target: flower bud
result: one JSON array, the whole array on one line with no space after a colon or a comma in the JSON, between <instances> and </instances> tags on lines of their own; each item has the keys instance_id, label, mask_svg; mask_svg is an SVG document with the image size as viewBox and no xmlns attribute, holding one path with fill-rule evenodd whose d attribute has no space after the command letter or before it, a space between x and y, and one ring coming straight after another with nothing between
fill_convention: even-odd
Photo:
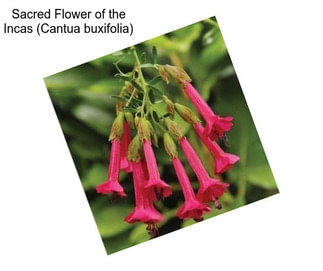
<instances>
[{"instance_id":1,"label":"flower bud","mask_svg":"<svg viewBox=\"0 0 323 271\"><path fill-rule=\"evenodd\" d=\"M146 140L150 141L151 139L151 129L147 120L143 118L139 118L138 124L137 127L138 134L139 138L142 142Z\"/></svg>"},{"instance_id":2,"label":"flower bud","mask_svg":"<svg viewBox=\"0 0 323 271\"><path fill-rule=\"evenodd\" d=\"M190 82L191 80L191 79L185 71L185 70L180 67L176 66L168 65L169 64L165 65L165 69L174 79L180 83L184 84L186 81Z\"/></svg>"},{"instance_id":3,"label":"flower bud","mask_svg":"<svg viewBox=\"0 0 323 271\"><path fill-rule=\"evenodd\" d=\"M200 122L199 118L187 107L178 103L175 103L175 108L177 113L187 122L193 125Z\"/></svg>"},{"instance_id":4,"label":"flower bud","mask_svg":"<svg viewBox=\"0 0 323 271\"><path fill-rule=\"evenodd\" d=\"M118 101L117 103L116 101L116 108L115 106L116 110L116 115L118 115L120 111L124 108L125 104L126 103L122 101Z\"/></svg>"},{"instance_id":5,"label":"flower bud","mask_svg":"<svg viewBox=\"0 0 323 271\"><path fill-rule=\"evenodd\" d=\"M134 121L133 114L129 112L125 112L125 117L127 122L131 128L134 128Z\"/></svg>"},{"instance_id":6,"label":"flower bud","mask_svg":"<svg viewBox=\"0 0 323 271\"><path fill-rule=\"evenodd\" d=\"M158 147L158 139L157 134L156 134L152 125L150 121L147 121L150 131L151 141L154 146Z\"/></svg>"},{"instance_id":7,"label":"flower bud","mask_svg":"<svg viewBox=\"0 0 323 271\"><path fill-rule=\"evenodd\" d=\"M180 126L174 121L169 118L166 118L165 121L167 127L171 135L177 140L179 140L184 137L184 134Z\"/></svg>"},{"instance_id":8,"label":"flower bud","mask_svg":"<svg viewBox=\"0 0 323 271\"><path fill-rule=\"evenodd\" d=\"M123 126L124 118L124 114L122 111L118 113L117 116L114 121L112 125L111 131L110 132L109 141L111 141L115 138L118 138L120 140L123 134Z\"/></svg>"},{"instance_id":9,"label":"flower bud","mask_svg":"<svg viewBox=\"0 0 323 271\"><path fill-rule=\"evenodd\" d=\"M157 67L160 75L163 80L164 80L168 85L170 81L169 79L169 75L166 71L163 65L158 65Z\"/></svg>"},{"instance_id":10,"label":"flower bud","mask_svg":"<svg viewBox=\"0 0 323 271\"><path fill-rule=\"evenodd\" d=\"M176 144L171 136L168 132L165 132L163 136L164 146L167 153L170 157L172 159L173 159L179 156L178 155Z\"/></svg>"},{"instance_id":11,"label":"flower bud","mask_svg":"<svg viewBox=\"0 0 323 271\"><path fill-rule=\"evenodd\" d=\"M125 89L128 93L132 94L135 89L130 82L126 81L125 84Z\"/></svg>"},{"instance_id":12,"label":"flower bud","mask_svg":"<svg viewBox=\"0 0 323 271\"><path fill-rule=\"evenodd\" d=\"M175 113L175 109L174 104L170 99L169 100L167 96L163 96L164 101L166 105L166 111L171 115L169 116L173 119Z\"/></svg>"},{"instance_id":13,"label":"flower bud","mask_svg":"<svg viewBox=\"0 0 323 271\"><path fill-rule=\"evenodd\" d=\"M135 123L135 127L137 128L139 123L140 117L136 116L134 121Z\"/></svg>"},{"instance_id":14,"label":"flower bud","mask_svg":"<svg viewBox=\"0 0 323 271\"><path fill-rule=\"evenodd\" d=\"M141 160L142 146L138 135L136 135L132 140L129 145L128 147L128 151L127 156L128 161L133 162L138 162Z\"/></svg>"}]
</instances>

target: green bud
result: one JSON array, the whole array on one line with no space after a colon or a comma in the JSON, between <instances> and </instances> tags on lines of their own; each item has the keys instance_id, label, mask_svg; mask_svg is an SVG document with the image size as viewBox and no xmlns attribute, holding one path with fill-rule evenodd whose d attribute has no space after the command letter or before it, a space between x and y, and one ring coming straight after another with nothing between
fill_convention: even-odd
<instances>
[{"instance_id":1,"label":"green bud","mask_svg":"<svg viewBox=\"0 0 323 271\"><path fill-rule=\"evenodd\" d=\"M139 118L139 119L138 123L137 128L139 139L143 142L145 140L151 141L151 129L147 120L143 118Z\"/></svg>"},{"instance_id":2,"label":"green bud","mask_svg":"<svg viewBox=\"0 0 323 271\"><path fill-rule=\"evenodd\" d=\"M174 79L180 83L185 83L185 81L191 81L191 79L187 73L186 74L185 70L180 67L176 66L168 65L169 64L165 65L165 69Z\"/></svg>"},{"instance_id":3,"label":"green bud","mask_svg":"<svg viewBox=\"0 0 323 271\"><path fill-rule=\"evenodd\" d=\"M136 116L135 119L135 127L137 128L139 123L140 117Z\"/></svg>"},{"instance_id":4,"label":"green bud","mask_svg":"<svg viewBox=\"0 0 323 271\"><path fill-rule=\"evenodd\" d=\"M164 146L167 153L170 157L172 159L178 157L178 154L176 144L171 136L168 132L165 132L163 136Z\"/></svg>"},{"instance_id":5,"label":"green bud","mask_svg":"<svg viewBox=\"0 0 323 271\"><path fill-rule=\"evenodd\" d=\"M128 148L127 159L131 162L138 162L141 160L142 146L138 135L136 135L132 140L129 145Z\"/></svg>"},{"instance_id":6,"label":"green bud","mask_svg":"<svg viewBox=\"0 0 323 271\"><path fill-rule=\"evenodd\" d=\"M175 103L175 108L177 112L184 120L192 125L200 122L199 118L187 107L178 103Z\"/></svg>"},{"instance_id":7,"label":"green bud","mask_svg":"<svg viewBox=\"0 0 323 271\"><path fill-rule=\"evenodd\" d=\"M163 96L164 101L166 105L166 111L170 114L171 118L173 118L175 113L175 109L174 104L170 99L169 100L167 96Z\"/></svg>"},{"instance_id":8,"label":"green bud","mask_svg":"<svg viewBox=\"0 0 323 271\"><path fill-rule=\"evenodd\" d=\"M168 85L170 81L169 79L169 75L166 71L164 66L162 65L157 65L158 70L161 77Z\"/></svg>"},{"instance_id":9,"label":"green bud","mask_svg":"<svg viewBox=\"0 0 323 271\"><path fill-rule=\"evenodd\" d=\"M116 115L118 115L120 111L124 108L125 104L125 102L119 101L117 102L116 103L116 108L115 106L116 111Z\"/></svg>"},{"instance_id":10,"label":"green bud","mask_svg":"<svg viewBox=\"0 0 323 271\"><path fill-rule=\"evenodd\" d=\"M134 88L130 82L126 81L125 84L125 88L128 93L132 94L132 93L135 89Z\"/></svg>"},{"instance_id":11,"label":"green bud","mask_svg":"<svg viewBox=\"0 0 323 271\"><path fill-rule=\"evenodd\" d=\"M171 135L177 140L179 140L184 137L184 134L180 126L174 121L167 117L165 120L166 125Z\"/></svg>"},{"instance_id":12,"label":"green bud","mask_svg":"<svg viewBox=\"0 0 323 271\"><path fill-rule=\"evenodd\" d=\"M119 112L112 125L109 138L109 141L113 140L114 138L118 138L120 140L122 136L124 131L123 126L124 118L124 114L123 112Z\"/></svg>"},{"instance_id":13,"label":"green bud","mask_svg":"<svg viewBox=\"0 0 323 271\"><path fill-rule=\"evenodd\" d=\"M127 122L130 126L130 127L134 128L134 121L133 114L129 112L125 112L125 117Z\"/></svg>"},{"instance_id":14,"label":"green bud","mask_svg":"<svg viewBox=\"0 0 323 271\"><path fill-rule=\"evenodd\" d=\"M147 121L150 131L151 141L154 146L158 147L158 139L157 134L156 134L152 125L150 121Z\"/></svg>"}]
</instances>

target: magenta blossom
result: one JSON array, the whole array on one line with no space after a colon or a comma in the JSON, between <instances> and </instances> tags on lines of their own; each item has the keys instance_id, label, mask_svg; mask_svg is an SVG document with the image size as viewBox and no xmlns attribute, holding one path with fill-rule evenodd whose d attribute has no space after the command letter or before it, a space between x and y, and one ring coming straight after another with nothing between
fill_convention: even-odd
<instances>
[{"instance_id":1,"label":"magenta blossom","mask_svg":"<svg viewBox=\"0 0 323 271\"><path fill-rule=\"evenodd\" d=\"M128 173L132 171L131 163L128 161L127 157L128 147L130 143L131 139L131 136L129 124L125 121L123 124L123 127L124 131L121 140L121 153L120 170L122 170Z\"/></svg>"},{"instance_id":2,"label":"magenta blossom","mask_svg":"<svg viewBox=\"0 0 323 271\"><path fill-rule=\"evenodd\" d=\"M202 220L202 217L205 212L210 212L211 208L203 203L202 203L196 199L194 192L186 172L179 158L177 157L171 160L172 161L178 180L182 189L185 200L184 204L180 208L177 212L177 216L181 219L187 219L192 218L197 221Z\"/></svg>"},{"instance_id":3,"label":"magenta blossom","mask_svg":"<svg viewBox=\"0 0 323 271\"><path fill-rule=\"evenodd\" d=\"M110 162L108 172L108 180L104 182L96 187L97 193L107 194L112 193L117 196L122 197L123 197L127 196L122 187L119 183L120 161L120 150L121 148L119 140L117 138L113 139L112 144L110 155Z\"/></svg>"},{"instance_id":4,"label":"magenta blossom","mask_svg":"<svg viewBox=\"0 0 323 271\"><path fill-rule=\"evenodd\" d=\"M143 148L149 176L148 182L145 187L148 191L154 191L157 197L157 198L166 197L170 196L172 193L170 186L160 179L160 175L158 169L156 160L151 143L150 141L146 140L145 140L143 144Z\"/></svg>"},{"instance_id":5,"label":"magenta blossom","mask_svg":"<svg viewBox=\"0 0 323 271\"><path fill-rule=\"evenodd\" d=\"M203 166L199 158L193 148L185 137L182 137L179 142L189 163L193 170L196 175L200 185L197 195L197 198L201 201L206 203L209 202L217 202L218 197L220 197L226 190L226 188L230 185L226 183L222 183L217 179L212 179L208 174L206 170Z\"/></svg>"},{"instance_id":6,"label":"magenta blossom","mask_svg":"<svg viewBox=\"0 0 323 271\"><path fill-rule=\"evenodd\" d=\"M215 174L221 174L230 169L234 164L238 162L240 158L238 156L228 153L224 152L220 147L215 141L210 140L210 138L204 134L204 130L203 126L199 123L195 123L197 124L194 124L194 129L202 141L203 143L208 149L211 153L214 158L215 162L215 165L214 170Z\"/></svg>"},{"instance_id":7,"label":"magenta blossom","mask_svg":"<svg viewBox=\"0 0 323 271\"><path fill-rule=\"evenodd\" d=\"M194 88L190 82L186 81L184 88L184 91L196 108L200 114L204 119L206 123L204 132L206 136L207 135L213 140L223 137L224 134L231 129L233 117L225 117L223 118L215 114L206 102L200 95L198 91Z\"/></svg>"},{"instance_id":8,"label":"magenta blossom","mask_svg":"<svg viewBox=\"0 0 323 271\"><path fill-rule=\"evenodd\" d=\"M135 199L136 205L134 210L130 214L126 216L124 220L129 223L141 222L149 224L159 223L163 218L162 216L155 208L152 201L147 197L145 188L144 187L147 182L144 170L144 163L140 161L141 162L132 162L133 173L133 179L135 195Z\"/></svg>"}]
</instances>

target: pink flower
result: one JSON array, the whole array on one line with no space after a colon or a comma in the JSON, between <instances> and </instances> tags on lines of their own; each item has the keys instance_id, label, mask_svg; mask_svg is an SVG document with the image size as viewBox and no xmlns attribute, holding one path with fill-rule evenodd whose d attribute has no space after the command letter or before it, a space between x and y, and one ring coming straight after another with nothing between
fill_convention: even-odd
<instances>
[{"instance_id":1,"label":"pink flower","mask_svg":"<svg viewBox=\"0 0 323 271\"><path fill-rule=\"evenodd\" d=\"M124 220L129 223L134 223L140 221L148 224L152 224L157 223L163 219L162 215L156 210L151 199L146 195L146 191L144 187L147 182L144 170L144 163L140 161L141 162L132 162L133 173L133 179L135 195L135 199L136 205L134 210L130 214L126 216Z\"/></svg>"},{"instance_id":2,"label":"pink flower","mask_svg":"<svg viewBox=\"0 0 323 271\"><path fill-rule=\"evenodd\" d=\"M148 182L145 187L148 191L152 191L156 194L157 198L170 196L172 193L170 186L160 179L160 175L158 169L156 160L152 147L151 142L147 140L145 140L143 144L143 148L149 176Z\"/></svg>"},{"instance_id":3,"label":"pink flower","mask_svg":"<svg viewBox=\"0 0 323 271\"><path fill-rule=\"evenodd\" d=\"M189 179L185 170L179 158L177 157L171 160L172 161L178 180L182 189L185 200L184 204L180 208L177 212L177 216L181 219L187 219L192 218L197 221L202 220L203 213L208 212L212 209L211 208L197 200L195 196L194 191L190 183Z\"/></svg>"},{"instance_id":4,"label":"pink flower","mask_svg":"<svg viewBox=\"0 0 323 271\"><path fill-rule=\"evenodd\" d=\"M194 124L194 129L202 141L203 143L208 149L211 153L214 158L215 162L215 166L214 170L215 174L221 174L230 169L234 164L238 162L240 158L237 156L229 153L225 153L215 141L210 140L210 138L204 134L204 130L203 126L199 123L195 123L197 124Z\"/></svg>"},{"instance_id":5,"label":"pink flower","mask_svg":"<svg viewBox=\"0 0 323 271\"><path fill-rule=\"evenodd\" d=\"M122 197L123 197L127 196L122 187L119 183L120 161L120 144L119 140L117 138L113 139L112 144L110 155L110 160L108 172L108 180L104 182L96 187L97 193L107 194L112 193L117 196Z\"/></svg>"},{"instance_id":6,"label":"pink flower","mask_svg":"<svg viewBox=\"0 0 323 271\"><path fill-rule=\"evenodd\" d=\"M233 124L232 123L233 117L227 117L223 118L215 114L206 102L200 95L198 91L194 88L190 82L186 81L184 91L196 108L200 114L204 119L206 123L204 132L206 136L207 135L213 140L223 137L224 133L230 130Z\"/></svg>"},{"instance_id":7,"label":"pink flower","mask_svg":"<svg viewBox=\"0 0 323 271\"><path fill-rule=\"evenodd\" d=\"M132 171L131 163L128 161L127 157L128 147L130 143L131 139L131 136L129 124L125 121L123 124L123 127L124 131L121 140L121 153L120 170L122 170L129 173L130 172Z\"/></svg>"},{"instance_id":8,"label":"pink flower","mask_svg":"<svg viewBox=\"0 0 323 271\"><path fill-rule=\"evenodd\" d=\"M197 198L202 202L213 202L217 207L218 205L218 198L222 196L226 191L229 186L229 184L220 182L220 180L216 179L209 179L212 181L209 183L205 182L202 186L201 184L197 194Z\"/></svg>"},{"instance_id":9,"label":"pink flower","mask_svg":"<svg viewBox=\"0 0 323 271\"><path fill-rule=\"evenodd\" d=\"M196 153L188 141L184 136L179 142L189 163L193 170L196 175L200 185L197 195L197 199L198 199L202 202L217 202L218 197L220 197L227 190L225 189L230 185L226 183L221 183L218 179L214 179L210 178L207 172L203 166L201 162Z\"/></svg>"}]
</instances>

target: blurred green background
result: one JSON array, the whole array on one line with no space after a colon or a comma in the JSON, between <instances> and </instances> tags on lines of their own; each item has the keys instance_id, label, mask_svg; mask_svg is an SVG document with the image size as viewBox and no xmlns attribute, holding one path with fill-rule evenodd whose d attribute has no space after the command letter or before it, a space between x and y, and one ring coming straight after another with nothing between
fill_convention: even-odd
<instances>
[{"instance_id":1,"label":"blurred green background","mask_svg":"<svg viewBox=\"0 0 323 271\"><path fill-rule=\"evenodd\" d=\"M110 96L118 94L124 83L120 78L115 78L116 69L112 63L121 59L119 66L125 72L131 71L134 61L132 56L127 49L108 55L59 73L45 78L47 87L91 208L106 249L109 254L150 239L145 224L137 223L132 225L124 222L123 218L134 208L134 197L131 175L121 173L121 182L129 197L113 202L110 195L97 195L95 189L96 185L106 180L110 146L108 139L109 131L115 115L115 101ZM157 47L160 64L171 64L183 67L191 77L195 86L216 112L222 116L234 116L234 127L228 134L228 146L222 146L227 151L240 156L241 160L229 171L222 176L223 180L230 183L229 191L220 200L223 206L221 211L213 209L205 218L209 218L277 193L277 187L238 81L220 31L214 18L210 18L153 39L136 46L139 55L150 61L152 45ZM193 220L182 221L176 217L176 211L183 202L183 197L169 159L162 147L155 150L162 178L172 186L174 194L156 205L166 219L158 225L161 235L195 223ZM189 126L182 122L188 137L212 177L214 160ZM159 86L174 100L192 107L179 88L174 85L168 86L161 82ZM194 174L183 157L184 162L194 188L199 187ZM144 73L147 78L153 78L153 71L145 69Z\"/></svg>"}]
</instances>

